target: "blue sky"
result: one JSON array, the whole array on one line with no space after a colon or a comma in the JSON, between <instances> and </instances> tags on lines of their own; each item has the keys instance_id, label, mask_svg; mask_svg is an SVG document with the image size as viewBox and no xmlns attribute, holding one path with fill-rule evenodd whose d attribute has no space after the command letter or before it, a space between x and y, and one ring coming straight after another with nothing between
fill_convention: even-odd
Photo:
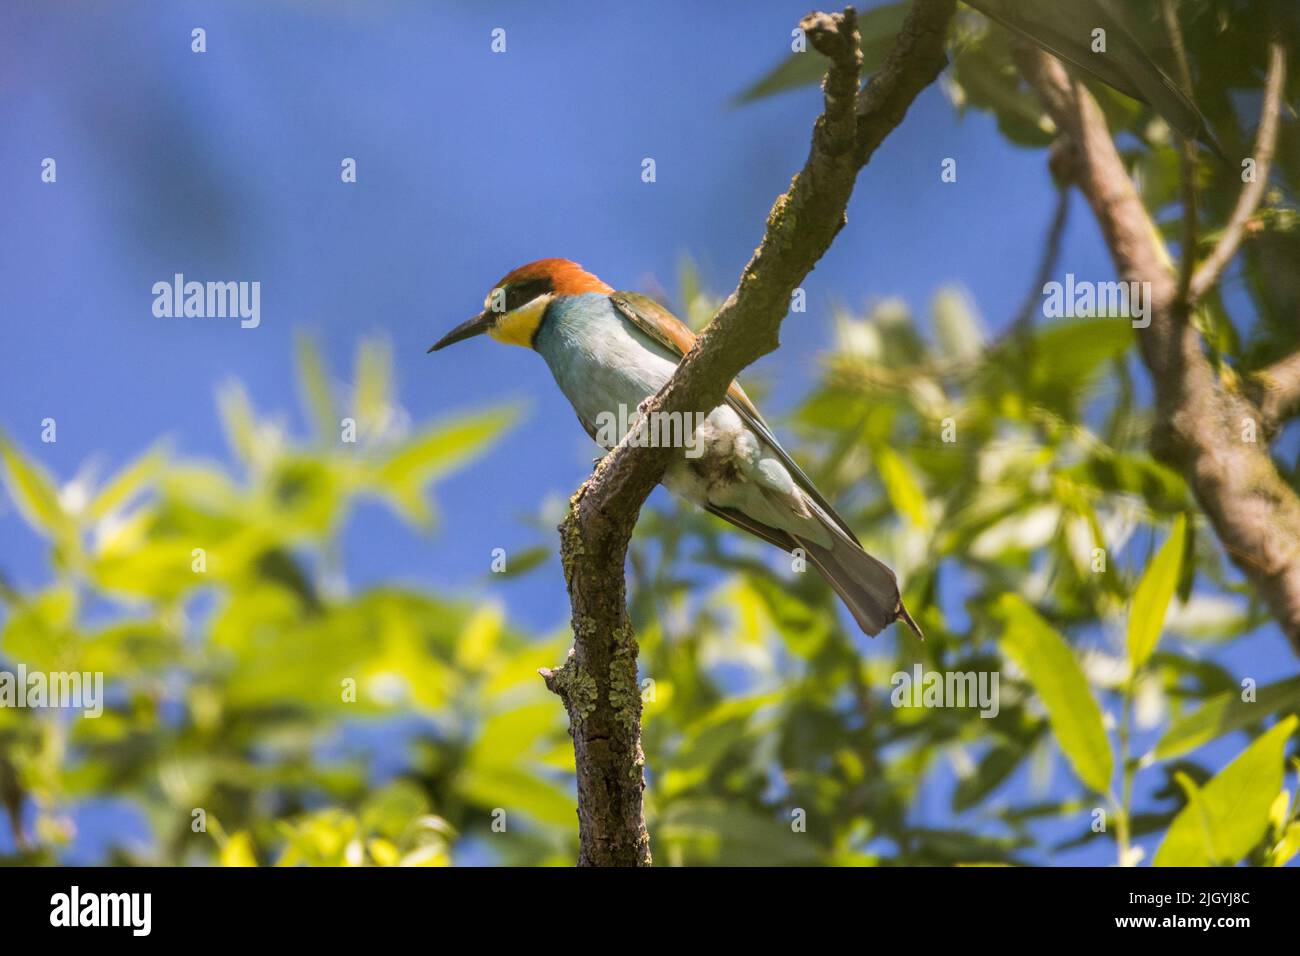
<instances>
[{"instance_id":1,"label":"blue sky","mask_svg":"<svg viewBox=\"0 0 1300 956\"><path fill-rule=\"evenodd\" d=\"M424 350L447 328L474 313L496 279L518 264L548 255L574 258L616 287L676 290L677 265L686 253L697 258L710 291L728 292L757 241L771 203L803 161L821 94L811 87L737 109L728 100L783 57L805 3L415 3L381 2L71 3L10 1L0 12L1 207L0 312L5 360L0 382L0 427L66 480L89 458L111 470L167 434L184 454L227 458L212 398L219 383L238 376L259 407L297 414L291 367L295 331L314 332L337 370L349 370L358 337L379 334L393 346L400 398L417 422L510 400L527 408L528 469L501 448L438 487L441 527L433 538L413 537L378 507L360 511L345 540L354 582L402 579L469 597L496 596L527 627L562 627L568 612L555 572L490 583L483 572L491 548L535 545L542 534L525 523L547 497L567 496L590 469L591 448L536 355L480 341L431 357ZM785 323L782 348L753 371L774 386L766 410L774 420L807 388L831 334L830 305L899 295L920 312L943 283L964 285L993 330L1015 313L1038 260L1054 199L1043 153L1009 147L984 115L957 117L937 85L926 91L862 176L849 211L849 225L806 283L809 310ZM191 279L260 281L261 327L241 330L235 320L155 319L151 285L180 271ZM0 566L21 586L42 582L44 555L7 503L0 505ZM1076 201L1061 260L1080 277L1114 275L1093 220ZM1292 661L1271 627L1240 652L1286 674ZM39 445L40 421L58 419L58 444ZM58 184L39 181L44 156L58 160ZM958 159L958 182L940 183L940 161ZM343 157L358 161L358 183L339 181ZM938 825L945 809L937 799L917 810ZM207 32L207 53L190 52L192 28ZM505 28L507 53L491 53L490 33ZM657 182L640 179L645 157L656 161Z\"/></svg>"},{"instance_id":2,"label":"blue sky","mask_svg":"<svg viewBox=\"0 0 1300 956\"><path fill-rule=\"evenodd\" d=\"M418 422L504 400L525 404L531 439L556 451L533 457L526 486L503 449L441 487L442 530L434 542L398 540L378 508L349 542L361 580L411 571L451 587L480 579L460 556L518 542L521 521L546 494L567 495L590 466L590 450L537 356L482 341L431 357L426 345L478 308L491 284L514 265L547 255L574 258L618 288L674 287L682 255L697 258L709 289L727 292L757 242L770 204L803 162L821 94L812 87L740 109L729 98L785 55L800 9L781 3L716 4L704 27L691 4L628 5L613 20L599 4L181 4L157 5L19 5L5 10L8 77L0 93L11 127L0 148L11 227L0 238L6 352L15 359L0 385L0 422L29 449L47 415L59 422L59 443L40 449L64 478L91 456L111 467L169 433L183 453L223 456L226 451L213 409L213 389L233 375L243 379L260 408L292 410L291 344L296 329L316 333L337 370L349 369L358 336L383 335L393 345L401 398ZM829 304L900 295L921 311L941 283L962 282L994 328L1020 304L1031 264L1039 252L1053 197L1041 154L1007 148L983 115L957 120L939 88L931 88L881 150L856 190L847 230L807 281L808 311L786 323L783 348L752 372L775 386L767 409L775 418L807 388L830 333ZM261 281L262 325L242 330L232 322L153 317L151 285L178 272L194 279ZM1109 275L1109 264L1086 217L1065 250L1076 272ZM564 613L544 587L516 609L529 622L553 626ZM58 185L41 184L38 164L48 155L58 160ZM958 157L959 183L939 183L939 162ZM341 158L357 158L358 183L340 182ZM190 29L207 29L208 53L190 52ZM490 53L490 30L507 29L507 53ZM657 182L641 182L643 158L656 160Z\"/></svg>"}]
</instances>

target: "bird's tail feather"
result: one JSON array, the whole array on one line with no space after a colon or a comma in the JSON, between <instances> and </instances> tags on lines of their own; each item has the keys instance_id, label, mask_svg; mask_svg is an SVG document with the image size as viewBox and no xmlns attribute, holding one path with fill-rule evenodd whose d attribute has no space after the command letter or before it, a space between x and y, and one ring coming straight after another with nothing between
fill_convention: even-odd
<instances>
[{"instance_id":1,"label":"bird's tail feather","mask_svg":"<svg viewBox=\"0 0 1300 956\"><path fill-rule=\"evenodd\" d=\"M831 547L827 548L795 535L795 540L849 609L858 624L867 635L874 636L894 620L903 619L916 634L923 639L923 634L903 605L895 576L887 566L844 537L833 533Z\"/></svg>"}]
</instances>

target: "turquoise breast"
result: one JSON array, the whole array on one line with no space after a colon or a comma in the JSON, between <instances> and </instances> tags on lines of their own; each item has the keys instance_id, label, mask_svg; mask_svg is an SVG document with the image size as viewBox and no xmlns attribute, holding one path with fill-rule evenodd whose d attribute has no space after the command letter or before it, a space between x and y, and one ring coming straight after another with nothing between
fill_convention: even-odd
<instances>
[{"instance_id":1,"label":"turquoise breast","mask_svg":"<svg viewBox=\"0 0 1300 956\"><path fill-rule=\"evenodd\" d=\"M590 431L604 414L619 416L621 405L630 418L641 401L657 392L676 368L677 358L634 326L603 293L589 293L584 295L560 298L551 304L537 333L534 346L547 363L560 388Z\"/></svg>"}]
</instances>

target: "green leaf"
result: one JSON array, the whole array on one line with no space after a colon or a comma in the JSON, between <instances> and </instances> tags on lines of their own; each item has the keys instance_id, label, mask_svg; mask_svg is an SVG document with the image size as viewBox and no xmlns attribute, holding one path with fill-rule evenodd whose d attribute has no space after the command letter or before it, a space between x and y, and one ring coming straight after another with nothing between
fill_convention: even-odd
<instances>
[{"instance_id":1,"label":"green leaf","mask_svg":"<svg viewBox=\"0 0 1300 956\"><path fill-rule=\"evenodd\" d=\"M936 338L939 346L946 358L958 361L969 361L978 358L984 349L986 338L978 315L969 296L959 287L948 286L940 290L933 299L932 310Z\"/></svg>"},{"instance_id":2,"label":"green leaf","mask_svg":"<svg viewBox=\"0 0 1300 956\"><path fill-rule=\"evenodd\" d=\"M830 640L834 620L802 596L772 579L755 575L747 578L746 583L749 590L760 598L774 626L793 653L803 658L813 658Z\"/></svg>"},{"instance_id":3,"label":"green leaf","mask_svg":"<svg viewBox=\"0 0 1300 956\"><path fill-rule=\"evenodd\" d=\"M415 436L398 448L378 467L375 477L383 484L401 486L411 482L423 484L451 470L475 456L513 424L519 415L514 407L500 407L489 411L463 416L449 423L441 423Z\"/></svg>"},{"instance_id":4,"label":"green leaf","mask_svg":"<svg viewBox=\"0 0 1300 956\"><path fill-rule=\"evenodd\" d=\"M491 715L483 723L469 755L469 766L486 769L505 769L518 765L538 743L558 730L559 716L552 700L545 699Z\"/></svg>"},{"instance_id":5,"label":"green leaf","mask_svg":"<svg viewBox=\"0 0 1300 956\"><path fill-rule=\"evenodd\" d=\"M560 825L573 825L576 819L576 799L568 791L536 774L517 766L466 766L457 777L456 786L462 797L482 809L491 810L499 808L524 814L543 824Z\"/></svg>"},{"instance_id":6,"label":"green leaf","mask_svg":"<svg viewBox=\"0 0 1300 956\"><path fill-rule=\"evenodd\" d=\"M1240 690L1234 689L1210 697L1197 710L1174 721L1156 746L1154 754L1157 759L1165 760L1182 756L1227 733L1244 729L1274 713L1300 710L1300 677L1295 677L1257 689L1254 702L1242 701Z\"/></svg>"},{"instance_id":7,"label":"green leaf","mask_svg":"<svg viewBox=\"0 0 1300 956\"><path fill-rule=\"evenodd\" d=\"M418 786L411 781L399 780L387 785L367 797L359 815L363 832L396 840L418 820L429 812L428 798Z\"/></svg>"},{"instance_id":8,"label":"green leaf","mask_svg":"<svg viewBox=\"0 0 1300 956\"><path fill-rule=\"evenodd\" d=\"M506 579L522 576L544 564L554 553L554 549L545 545L538 545L512 553L507 556L505 569L499 573L499 577Z\"/></svg>"},{"instance_id":9,"label":"green leaf","mask_svg":"<svg viewBox=\"0 0 1300 956\"><path fill-rule=\"evenodd\" d=\"M1006 781L1021 763L1026 755L1026 748L999 743L990 748L980 760L974 773L959 782L953 793L952 806L954 813L959 813L976 805Z\"/></svg>"},{"instance_id":10,"label":"green leaf","mask_svg":"<svg viewBox=\"0 0 1300 956\"><path fill-rule=\"evenodd\" d=\"M235 456L244 464L253 464L257 457L258 436L255 411L243 385L237 381L229 381L218 390L218 408L228 445Z\"/></svg>"},{"instance_id":11,"label":"green leaf","mask_svg":"<svg viewBox=\"0 0 1300 956\"><path fill-rule=\"evenodd\" d=\"M45 670L81 670L83 647L75 630L78 607L77 593L69 585L55 585L28 598L11 611L0 633L0 650L8 662L21 662L34 669Z\"/></svg>"},{"instance_id":12,"label":"green leaf","mask_svg":"<svg viewBox=\"0 0 1300 956\"><path fill-rule=\"evenodd\" d=\"M1128 493L1141 495L1152 509L1163 512L1175 512L1188 506L1190 495L1185 481L1180 474L1152 459L1149 454L1099 449L1080 462L1062 469L1062 473L1077 482L1086 484L1110 493Z\"/></svg>"},{"instance_id":13,"label":"green leaf","mask_svg":"<svg viewBox=\"0 0 1300 956\"><path fill-rule=\"evenodd\" d=\"M1287 827L1278 843L1273 849L1270 855L1269 862L1271 866L1278 867L1285 866L1300 850L1300 822L1292 823Z\"/></svg>"},{"instance_id":14,"label":"green leaf","mask_svg":"<svg viewBox=\"0 0 1300 956\"><path fill-rule=\"evenodd\" d=\"M954 58L947 89L959 112L969 107L992 113L996 118L999 129L1010 142L1019 145L1038 147L1049 145L1054 137L1054 128L1033 93L1023 85L1010 54L1009 37L1005 31L992 27L965 44Z\"/></svg>"},{"instance_id":15,"label":"green leaf","mask_svg":"<svg viewBox=\"0 0 1300 956\"><path fill-rule=\"evenodd\" d=\"M1065 318L1042 325L1036 332L1032 371L1035 381L1073 391L1088 383L1107 361L1123 352L1134 340L1131 323L1120 317Z\"/></svg>"},{"instance_id":16,"label":"green leaf","mask_svg":"<svg viewBox=\"0 0 1300 956\"><path fill-rule=\"evenodd\" d=\"M161 447L155 447L139 457L121 470L107 483L90 504L88 511L90 518L97 520L130 501L142 492L149 489L166 466L166 453Z\"/></svg>"},{"instance_id":17,"label":"green leaf","mask_svg":"<svg viewBox=\"0 0 1300 956\"><path fill-rule=\"evenodd\" d=\"M827 60L810 47L805 52L792 54L758 81L737 96L734 101L736 105L741 105L791 89L818 83L826 71ZM862 72L866 74L879 68L900 31L908 9L908 3L897 2L858 14L858 26L863 59Z\"/></svg>"},{"instance_id":18,"label":"green leaf","mask_svg":"<svg viewBox=\"0 0 1300 956\"><path fill-rule=\"evenodd\" d=\"M300 531L322 533L333 527L342 512L346 500L343 477L329 459L293 454L278 459L267 478L266 485L274 511L277 530L289 534Z\"/></svg>"},{"instance_id":19,"label":"green leaf","mask_svg":"<svg viewBox=\"0 0 1300 956\"><path fill-rule=\"evenodd\" d=\"M673 801L663 812L657 830L658 838L671 854L679 854L686 865L704 865L722 863L738 866L753 865L809 865L818 858L819 848L811 837L791 831L790 817L756 812L736 803L709 799L685 799Z\"/></svg>"},{"instance_id":20,"label":"green leaf","mask_svg":"<svg viewBox=\"0 0 1300 956\"><path fill-rule=\"evenodd\" d=\"M392 404L391 393L391 348L385 343L365 340L358 351L356 371L354 412L362 438L369 438L382 432L391 414Z\"/></svg>"},{"instance_id":21,"label":"green leaf","mask_svg":"<svg viewBox=\"0 0 1300 956\"><path fill-rule=\"evenodd\" d=\"M1019 596L1004 593L997 603L997 612L1007 628L999 644L1004 653L1020 666L1046 707L1057 741L1080 779L1098 794L1107 792L1113 768L1113 759L1098 706L1089 689L1085 676L1064 638Z\"/></svg>"},{"instance_id":22,"label":"green leaf","mask_svg":"<svg viewBox=\"0 0 1300 956\"><path fill-rule=\"evenodd\" d=\"M257 867L257 862L250 833L243 831L239 831L232 835L220 849L218 861L221 866L228 867Z\"/></svg>"},{"instance_id":23,"label":"green leaf","mask_svg":"<svg viewBox=\"0 0 1300 956\"><path fill-rule=\"evenodd\" d=\"M890 448L882 446L875 451L874 456L880 477L893 507L900 514L905 516L917 527L927 526L926 497L906 462Z\"/></svg>"},{"instance_id":24,"label":"green leaf","mask_svg":"<svg viewBox=\"0 0 1300 956\"><path fill-rule=\"evenodd\" d=\"M1135 673L1148 659L1155 648L1161 633L1169 603L1178 584L1187 530L1185 514L1180 514L1175 521L1172 531L1145 572L1134 593L1129 614L1127 646L1131 669Z\"/></svg>"},{"instance_id":25,"label":"green leaf","mask_svg":"<svg viewBox=\"0 0 1300 956\"><path fill-rule=\"evenodd\" d=\"M1282 786L1284 770L1283 759L1287 741L1299 721L1293 714L1264 733L1198 791L1192 788L1188 805L1176 816L1152 861L1159 866L1235 865L1260 841L1268 827L1270 809Z\"/></svg>"},{"instance_id":26,"label":"green leaf","mask_svg":"<svg viewBox=\"0 0 1300 956\"><path fill-rule=\"evenodd\" d=\"M325 443L333 439L339 426L331 395L328 371L319 347L314 339L306 335L299 335L296 342L296 363L300 400L318 441Z\"/></svg>"},{"instance_id":27,"label":"green leaf","mask_svg":"<svg viewBox=\"0 0 1300 956\"><path fill-rule=\"evenodd\" d=\"M57 487L53 479L37 462L26 459L19 450L4 437L0 435L0 455L3 459L5 480L10 495L22 516L33 529L51 539L62 540L73 532L72 521L62 508Z\"/></svg>"}]
</instances>

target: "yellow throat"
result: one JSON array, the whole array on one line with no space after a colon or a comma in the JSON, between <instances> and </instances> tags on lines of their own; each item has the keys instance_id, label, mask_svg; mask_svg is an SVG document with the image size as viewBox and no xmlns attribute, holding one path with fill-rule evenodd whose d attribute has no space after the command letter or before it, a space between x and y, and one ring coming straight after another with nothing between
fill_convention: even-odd
<instances>
[{"instance_id":1,"label":"yellow throat","mask_svg":"<svg viewBox=\"0 0 1300 956\"><path fill-rule=\"evenodd\" d=\"M505 315L487 331L490 337L500 342L531 348L533 337L552 298L552 295L541 295Z\"/></svg>"}]
</instances>

